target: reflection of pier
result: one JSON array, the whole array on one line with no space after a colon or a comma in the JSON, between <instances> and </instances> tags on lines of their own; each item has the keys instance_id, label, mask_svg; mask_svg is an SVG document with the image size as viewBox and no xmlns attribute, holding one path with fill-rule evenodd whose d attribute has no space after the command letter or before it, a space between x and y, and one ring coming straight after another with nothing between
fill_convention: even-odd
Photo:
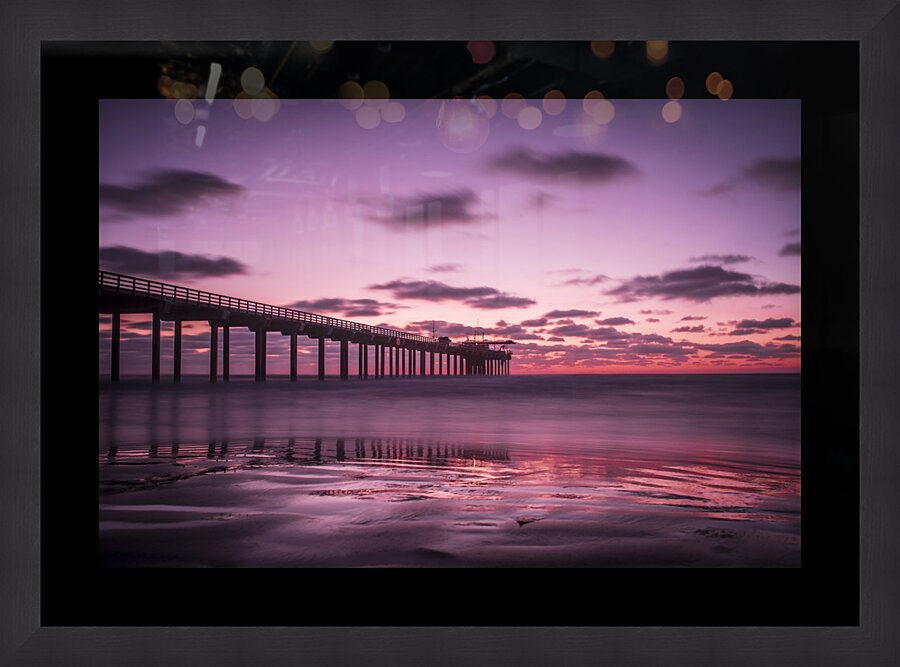
<instances>
[{"instance_id":1,"label":"reflection of pier","mask_svg":"<svg viewBox=\"0 0 900 667\"><path fill-rule=\"evenodd\" d=\"M256 333L255 360L255 375L257 382L266 380L266 342L268 333L277 332L290 338L290 378L297 380L297 336L302 335L318 340L318 379L325 378L325 341L337 342L340 347L340 378L346 380L349 376L349 344L358 344L358 375L368 379L371 359L374 377L428 375L435 376L435 354L438 358L437 375L509 375L511 355L508 348L512 341L495 341L485 344L452 344L447 338L439 339L260 303L115 273L99 271L99 310L112 315L110 376L113 381L119 380L121 313L146 313L152 316L151 346L151 376L154 383L160 379L161 321L172 321L174 325L174 347L173 374L177 382L181 377L182 321L208 321L210 328L210 381L215 382L218 376L219 329L222 328L222 378L227 381L230 376L229 360L230 328L245 327Z\"/></svg>"},{"instance_id":2,"label":"reflection of pier","mask_svg":"<svg viewBox=\"0 0 900 667\"><path fill-rule=\"evenodd\" d=\"M509 453L506 447L481 447L454 443L388 438L295 438L267 439L259 438L250 440L225 440L191 444L175 442L168 444L152 444L140 449L121 449L115 444L110 445L104 457L107 463L137 463L168 460L182 462L203 460L248 465L294 464L354 461L366 463L415 464L434 466L452 466L509 461Z\"/></svg>"}]
</instances>

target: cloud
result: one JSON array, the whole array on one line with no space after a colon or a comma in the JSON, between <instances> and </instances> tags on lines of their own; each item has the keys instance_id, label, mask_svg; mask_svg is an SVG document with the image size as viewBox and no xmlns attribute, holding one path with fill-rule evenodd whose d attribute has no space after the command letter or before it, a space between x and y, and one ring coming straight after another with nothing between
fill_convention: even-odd
<instances>
[{"instance_id":1,"label":"cloud","mask_svg":"<svg viewBox=\"0 0 900 667\"><path fill-rule=\"evenodd\" d=\"M768 158L759 160L743 169L743 178L761 187L778 191L795 191L800 189L801 183L801 162L799 158L786 159Z\"/></svg>"},{"instance_id":2,"label":"cloud","mask_svg":"<svg viewBox=\"0 0 900 667\"><path fill-rule=\"evenodd\" d=\"M697 257L692 257L689 261L693 263L733 264L749 262L755 258L749 256L736 254L708 254Z\"/></svg>"},{"instance_id":3,"label":"cloud","mask_svg":"<svg viewBox=\"0 0 900 667\"><path fill-rule=\"evenodd\" d=\"M405 330L431 336L432 324L436 336L447 336L452 338L469 337L482 334L499 337L508 337L518 340L543 340L541 336L527 332L519 325L509 324L502 320L494 327L475 327L459 323L436 320L424 320L411 323Z\"/></svg>"},{"instance_id":4,"label":"cloud","mask_svg":"<svg viewBox=\"0 0 900 667\"><path fill-rule=\"evenodd\" d=\"M113 246L99 249L99 261L101 268L114 272L143 275L173 280L197 278L224 277L248 273L248 267L239 261L229 257L213 257L206 255L189 255L174 251L148 252L125 246Z\"/></svg>"},{"instance_id":5,"label":"cloud","mask_svg":"<svg viewBox=\"0 0 900 667\"><path fill-rule=\"evenodd\" d=\"M800 357L800 348L795 345L786 344L776 345L770 342L764 345L746 340L732 343L716 344L698 344L696 349L712 352L711 358L728 356L735 357L747 357L761 359Z\"/></svg>"},{"instance_id":6,"label":"cloud","mask_svg":"<svg viewBox=\"0 0 900 667\"><path fill-rule=\"evenodd\" d=\"M646 315L650 314L661 315L670 315L673 311L669 310L649 309L643 309L638 312Z\"/></svg>"},{"instance_id":7,"label":"cloud","mask_svg":"<svg viewBox=\"0 0 900 667\"><path fill-rule=\"evenodd\" d=\"M747 184L751 184L766 189L779 192L799 191L801 183L801 163L799 158L764 158L744 167L739 175L729 180L713 186L706 190L700 192L701 196L712 197L727 193Z\"/></svg>"},{"instance_id":8,"label":"cloud","mask_svg":"<svg viewBox=\"0 0 900 667\"><path fill-rule=\"evenodd\" d=\"M611 326L609 327L602 327L591 330L585 334L585 337L591 340L602 340L606 341L633 338L632 334L621 332Z\"/></svg>"},{"instance_id":9,"label":"cloud","mask_svg":"<svg viewBox=\"0 0 900 667\"><path fill-rule=\"evenodd\" d=\"M579 317L594 317L600 314L598 311L590 311L578 309L571 309L569 310L553 310L543 315L543 318L553 319Z\"/></svg>"},{"instance_id":10,"label":"cloud","mask_svg":"<svg viewBox=\"0 0 900 667\"><path fill-rule=\"evenodd\" d=\"M640 172L635 165L621 157L606 154L582 152L572 150L552 154L542 153L521 147L511 149L493 158L490 166L536 179L556 179L562 174L577 173L582 182L605 183L619 179L639 176Z\"/></svg>"},{"instance_id":11,"label":"cloud","mask_svg":"<svg viewBox=\"0 0 900 667\"><path fill-rule=\"evenodd\" d=\"M791 318L769 318L765 320L752 320L748 319L742 320L737 323L737 327L745 328L766 329L792 328L800 325Z\"/></svg>"},{"instance_id":12,"label":"cloud","mask_svg":"<svg viewBox=\"0 0 900 667\"><path fill-rule=\"evenodd\" d=\"M195 205L214 199L234 196L244 191L243 186L232 183L212 173L171 169L155 169L145 173L142 180L130 186L101 183L99 187L100 205L116 211L114 215L104 217L104 221L122 221L142 217L169 217L185 212Z\"/></svg>"},{"instance_id":13,"label":"cloud","mask_svg":"<svg viewBox=\"0 0 900 667\"><path fill-rule=\"evenodd\" d=\"M748 274L727 270L721 267L709 265L667 272L660 275L638 276L623 282L617 287L605 293L618 298L620 302L631 302L646 298L683 299L698 302L707 302L714 298L734 296L754 296L778 294L794 294L800 291L800 286L781 283L771 283L760 280Z\"/></svg>"},{"instance_id":14,"label":"cloud","mask_svg":"<svg viewBox=\"0 0 900 667\"><path fill-rule=\"evenodd\" d=\"M705 325L696 325L694 326L684 326L676 328L671 330L672 333L699 333L705 331Z\"/></svg>"},{"instance_id":15,"label":"cloud","mask_svg":"<svg viewBox=\"0 0 900 667\"><path fill-rule=\"evenodd\" d=\"M563 282L564 285L581 286L592 286L610 280L608 276L601 274L597 274L589 277L578 277L569 279Z\"/></svg>"},{"instance_id":16,"label":"cloud","mask_svg":"<svg viewBox=\"0 0 900 667\"><path fill-rule=\"evenodd\" d=\"M360 197L358 201L367 208L364 218L396 228L409 229L426 229L430 226L437 226L445 224L466 224L478 222L491 216L476 212L473 208L480 202L474 191L467 189L438 193L425 193L410 197L374 197L368 196Z\"/></svg>"},{"instance_id":17,"label":"cloud","mask_svg":"<svg viewBox=\"0 0 900 667\"><path fill-rule=\"evenodd\" d=\"M576 336L585 335L591 331L589 326L582 324L568 324L551 329L549 333L559 336Z\"/></svg>"},{"instance_id":18,"label":"cloud","mask_svg":"<svg viewBox=\"0 0 900 667\"><path fill-rule=\"evenodd\" d=\"M728 335L733 336L742 336L758 334L763 334L767 332L763 329L751 328L738 328L728 333Z\"/></svg>"},{"instance_id":19,"label":"cloud","mask_svg":"<svg viewBox=\"0 0 900 667\"><path fill-rule=\"evenodd\" d=\"M633 320L623 317L613 317L600 320L596 320L596 324L605 325L617 326L629 324L636 324Z\"/></svg>"},{"instance_id":20,"label":"cloud","mask_svg":"<svg viewBox=\"0 0 900 667\"><path fill-rule=\"evenodd\" d=\"M801 336L789 334L781 337L777 337L773 340L780 341L801 341Z\"/></svg>"},{"instance_id":21,"label":"cloud","mask_svg":"<svg viewBox=\"0 0 900 667\"><path fill-rule=\"evenodd\" d=\"M661 321L657 318L646 318L646 320L645 321L649 323L657 323Z\"/></svg>"},{"instance_id":22,"label":"cloud","mask_svg":"<svg viewBox=\"0 0 900 667\"><path fill-rule=\"evenodd\" d=\"M523 320L520 324L520 326L525 327L538 327L545 326L548 322L548 318L540 318L536 319Z\"/></svg>"},{"instance_id":23,"label":"cloud","mask_svg":"<svg viewBox=\"0 0 900 667\"><path fill-rule=\"evenodd\" d=\"M707 319L707 316L697 316L689 315L681 318L679 321L703 321Z\"/></svg>"},{"instance_id":24,"label":"cloud","mask_svg":"<svg viewBox=\"0 0 900 667\"><path fill-rule=\"evenodd\" d=\"M721 195L734 190L736 186L732 183L720 183L700 192L699 195L706 197L711 197Z\"/></svg>"},{"instance_id":25,"label":"cloud","mask_svg":"<svg viewBox=\"0 0 900 667\"><path fill-rule=\"evenodd\" d=\"M801 255L801 242L791 243L784 245L779 252L779 256L797 256Z\"/></svg>"},{"instance_id":26,"label":"cloud","mask_svg":"<svg viewBox=\"0 0 900 667\"><path fill-rule=\"evenodd\" d=\"M485 309L521 308L533 305L537 302L533 299L505 294L499 294L494 296L471 299L466 302L469 306L476 308Z\"/></svg>"},{"instance_id":27,"label":"cloud","mask_svg":"<svg viewBox=\"0 0 900 667\"><path fill-rule=\"evenodd\" d=\"M484 309L496 309L525 307L537 303L533 299L507 294L495 288L486 286L470 287L458 287L434 280L410 280L398 279L386 283L370 285L369 289L390 291L396 299L422 300L435 302L444 301L458 301L475 308Z\"/></svg>"},{"instance_id":28,"label":"cloud","mask_svg":"<svg viewBox=\"0 0 900 667\"><path fill-rule=\"evenodd\" d=\"M321 298L313 300L299 300L289 304L284 307L317 313L337 313L345 317L375 317L387 314L392 314L395 309L404 307L396 304L384 302L366 298L354 299L347 299L339 297Z\"/></svg>"},{"instance_id":29,"label":"cloud","mask_svg":"<svg viewBox=\"0 0 900 667\"><path fill-rule=\"evenodd\" d=\"M426 269L430 272L438 273L455 272L461 270L461 265L457 263L443 263L445 264L440 264L432 265Z\"/></svg>"}]
</instances>

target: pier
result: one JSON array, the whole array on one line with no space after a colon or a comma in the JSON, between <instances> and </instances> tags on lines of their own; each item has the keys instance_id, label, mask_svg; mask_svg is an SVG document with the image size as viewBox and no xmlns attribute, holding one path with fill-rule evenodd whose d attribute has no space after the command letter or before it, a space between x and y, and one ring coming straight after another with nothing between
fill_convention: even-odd
<instances>
[{"instance_id":1,"label":"pier","mask_svg":"<svg viewBox=\"0 0 900 667\"><path fill-rule=\"evenodd\" d=\"M434 338L399 330L369 325L312 313L101 270L99 274L99 313L111 315L110 380L119 381L121 340L121 314L147 314L151 322L151 381L160 382L161 321L174 322L173 378L176 383L181 380L182 323L186 321L206 321L210 327L209 381L218 382L219 355L221 354L221 380L230 380L230 329L243 326L255 333L255 380L262 382L267 378L266 349L268 335L274 333L290 337L290 380L298 379L298 336L306 336L318 341L317 378L324 381L326 375L326 344L337 344L339 348L339 378L349 380L350 344L357 345L357 374L360 379L429 376L509 375L512 355L508 347L515 341L503 340L451 342L448 338Z\"/></svg>"}]
</instances>

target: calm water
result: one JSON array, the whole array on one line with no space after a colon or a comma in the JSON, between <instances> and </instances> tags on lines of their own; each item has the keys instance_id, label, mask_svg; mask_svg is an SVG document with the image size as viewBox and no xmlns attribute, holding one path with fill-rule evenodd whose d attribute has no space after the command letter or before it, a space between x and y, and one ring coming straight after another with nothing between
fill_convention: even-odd
<instances>
[{"instance_id":1,"label":"calm water","mask_svg":"<svg viewBox=\"0 0 900 667\"><path fill-rule=\"evenodd\" d=\"M199 379L151 388L144 380L100 385L100 560L109 566L730 566L800 566L800 379L798 375L747 376L533 376L360 380L236 382L211 385Z\"/></svg>"}]
</instances>

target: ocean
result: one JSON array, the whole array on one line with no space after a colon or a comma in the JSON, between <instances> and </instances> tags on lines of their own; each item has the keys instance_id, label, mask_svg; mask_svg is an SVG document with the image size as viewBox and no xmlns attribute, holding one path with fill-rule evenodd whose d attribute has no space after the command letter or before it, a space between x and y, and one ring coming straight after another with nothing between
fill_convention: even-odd
<instances>
[{"instance_id":1,"label":"ocean","mask_svg":"<svg viewBox=\"0 0 900 667\"><path fill-rule=\"evenodd\" d=\"M144 378L100 383L99 500L100 562L105 567L800 567L800 376L796 374L740 375L593 375L440 377L328 380L272 378L264 384L245 377L213 384L200 377L152 386Z\"/></svg>"}]
</instances>

